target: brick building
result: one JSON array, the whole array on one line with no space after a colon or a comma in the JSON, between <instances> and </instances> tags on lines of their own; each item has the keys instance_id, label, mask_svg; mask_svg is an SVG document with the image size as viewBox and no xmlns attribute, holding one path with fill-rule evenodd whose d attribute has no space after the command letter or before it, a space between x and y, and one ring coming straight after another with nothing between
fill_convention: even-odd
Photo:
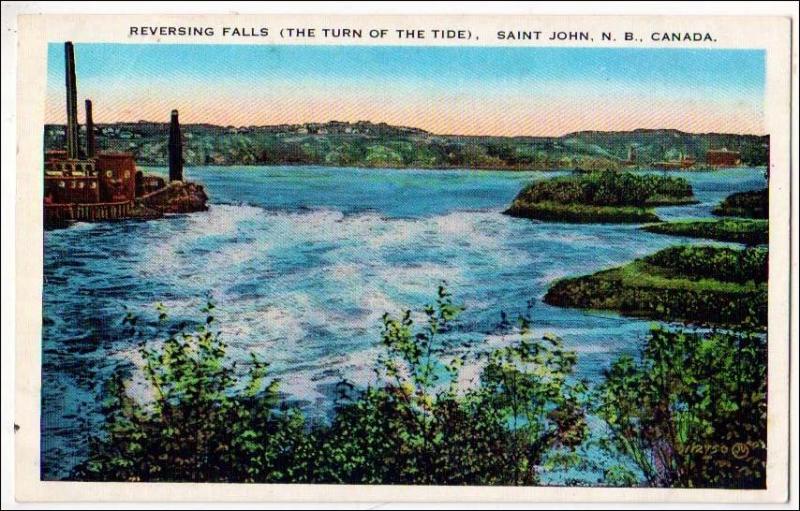
<instances>
[{"instance_id":1,"label":"brick building","mask_svg":"<svg viewBox=\"0 0 800 511\"><path fill-rule=\"evenodd\" d=\"M722 149L716 150L709 150L706 154L706 163L713 166L736 166L741 164L741 153L738 151L731 151L724 147Z\"/></svg>"}]
</instances>

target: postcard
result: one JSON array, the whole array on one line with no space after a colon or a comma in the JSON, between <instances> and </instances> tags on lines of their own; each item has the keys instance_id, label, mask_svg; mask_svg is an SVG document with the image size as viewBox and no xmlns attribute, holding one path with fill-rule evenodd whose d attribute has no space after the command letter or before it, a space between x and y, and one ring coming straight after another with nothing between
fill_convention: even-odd
<instances>
[{"instance_id":1,"label":"postcard","mask_svg":"<svg viewBox=\"0 0 800 511\"><path fill-rule=\"evenodd\" d=\"M787 500L789 444L790 19L763 17L76 15L19 17L16 249L16 496L21 501L264 500L779 502Z\"/></svg>"}]
</instances>

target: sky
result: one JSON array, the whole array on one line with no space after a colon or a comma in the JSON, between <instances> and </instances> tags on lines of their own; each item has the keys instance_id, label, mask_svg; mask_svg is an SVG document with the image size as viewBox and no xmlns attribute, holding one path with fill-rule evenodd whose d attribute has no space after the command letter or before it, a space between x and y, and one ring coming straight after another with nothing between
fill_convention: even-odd
<instances>
[{"instance_id":1,"label":"sky","mask_svg":"<svg viewBox=\"0 0 800 511\"><path fill-rule=\"evenodd\" d=\"M179 109L182 123L206 123L238 126L361 120L416 127L440 134L523 136L556 136L580 130L630 130L640 128L671 128L691 132L764 133L765 56L762 50L715 50L594 48L418 47L155 44L76 44L75 49L80 119L83 123L83 99L92 98L95 123L146 120L168 122L171 109ZM48 50L46 123L65 123L64 58L63 43L50 43Z\"/></svg>"}]
</instances>

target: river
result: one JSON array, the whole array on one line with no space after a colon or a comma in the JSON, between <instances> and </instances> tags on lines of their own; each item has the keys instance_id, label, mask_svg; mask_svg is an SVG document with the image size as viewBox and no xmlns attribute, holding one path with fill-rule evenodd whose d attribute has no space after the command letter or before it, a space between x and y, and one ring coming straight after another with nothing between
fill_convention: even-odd
<instances>
[{"instance_id":1,"label":"river","mask_svg":"<svg viewBox=\"0 0 800 511\"><path fill-rule=\"evenodd\" d=\"M60 479L86 454L86 434L97 430L104 383L117 365L137 367L137 348L121 321L128 310L146 319L155 317L154 306L162 301L172 318L198 318L207 298L212 298L231 357L243 360L254 350L270 361L272 374L281 377L283 391L310 414L323 414L330 408L333 385L343 377L358 384L368 384L379 349L380 318L384 312L395 313L430 302L442 280L466 309L456 330L464 349L474 352L513 341L494 333L502 310L514 317L533 299L534 332L559 334L579 355L578 376L593 380L621 353L637 353L651 323L615 315L550 307L540 301L551 280L611 267L679 242L699 242L643 232L633 225L577 225L533 222L500 214L527 181L552 178L556 173L480 171L388 170L310 167L198 167L185 169L185 178L204 184L210 197L210 211L149 221L84 224L45 232L43 310L42 411L42 477ZM762 188L766 183L761 169L739 168L712 172L682 173L691 183L701 204L657 209L662 218L709 217L712 206L731 192Z\"/></svg>"}]
</instances>

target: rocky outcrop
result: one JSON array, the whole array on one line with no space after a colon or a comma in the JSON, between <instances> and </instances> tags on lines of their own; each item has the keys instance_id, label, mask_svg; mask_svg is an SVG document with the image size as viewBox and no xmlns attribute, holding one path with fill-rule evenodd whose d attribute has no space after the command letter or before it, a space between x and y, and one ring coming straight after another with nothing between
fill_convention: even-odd
<instances>
[{"instance_id":1,"label":"rocky outcrop","mask_svg":"<svg viewBox=\"0 0 800 511\"><path fill-rule=\"evenodd\" d=\"M208 208L207 203L208 199L203 186L192 182L174 181L164 188L143 197L136 202L144 208L156 211L161 214L178 213L188 213L202 211L206 211Z\"/></svg>"}]
</instances>

